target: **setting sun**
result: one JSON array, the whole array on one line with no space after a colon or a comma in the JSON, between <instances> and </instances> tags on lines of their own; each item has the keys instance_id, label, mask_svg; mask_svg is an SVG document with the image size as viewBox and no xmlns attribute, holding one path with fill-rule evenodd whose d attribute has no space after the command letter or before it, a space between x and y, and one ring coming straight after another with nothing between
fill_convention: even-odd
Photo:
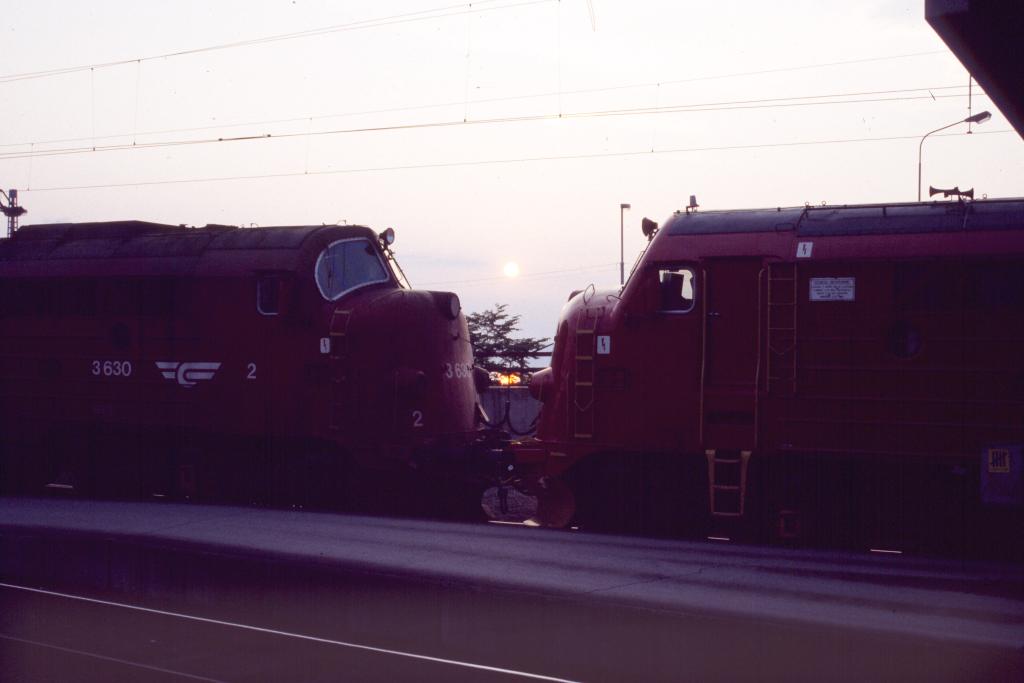
<instances>
[{"instance_id":1,"label":"setting sun","mask_svg":"<svg viewBox=\"0 0 1024 683\"><path fill-rule=\"evenodd\" d=\"M513 278L518 276L520 272L519 266L515 261L510 261L505 264L503 268L503 272L506 277Z\"/></svg>"}]
</instances>

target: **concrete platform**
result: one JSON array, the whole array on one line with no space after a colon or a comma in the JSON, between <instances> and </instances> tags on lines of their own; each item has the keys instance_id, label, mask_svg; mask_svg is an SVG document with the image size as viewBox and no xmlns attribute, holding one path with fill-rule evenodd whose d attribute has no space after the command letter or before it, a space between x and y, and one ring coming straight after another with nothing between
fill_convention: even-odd
<instances>
[{"instance_id":1,"label":"concrete platform","mask_svg":"<svg viewBox=\"0 0 1024 683\"><path fill-rule=\"evenodd\" d=\"M427 678L452 680L486 670L491 675L573 680L902 679L1024 678L1024 568L1017 565L955 562L908 557L823 553L579 534L524 528L211 506L1 498L0 503L0 576L7 613L25 602L24 613L77 601L74 610L149 609L178 616L145 615L152 619L212 619L263 630L460 662L473 666L433 669ZM30 648L23 640L74 650L75 635L17 621L0 624L0 648ZM119 640L118 629L86 649L101 654ZM411 668L398 677L423 679L422 660L408 659ZM340 665L327 663L299 679L313 680ZM269 665L242 678L273 681ZM110 626L119 620L98 614L97 621ZM128 605L116 608L82 598ZM22 588L41 588L51 593L32 593ZM76 611L79 625L90 621Z\"/></svg>"}]
</instances>

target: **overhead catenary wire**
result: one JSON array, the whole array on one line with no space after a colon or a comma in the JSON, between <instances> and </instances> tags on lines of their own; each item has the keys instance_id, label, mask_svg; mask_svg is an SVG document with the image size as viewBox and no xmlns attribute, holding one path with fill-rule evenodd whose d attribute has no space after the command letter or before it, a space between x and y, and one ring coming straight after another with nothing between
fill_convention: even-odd
<instances>
[{"instance_id":1,"label":"overhead catenary wire","mask_svg":"<svg viewBox=\"0 0 1024 683\"><path fill-rule=\"evenodd\" d=\"M425 21L467 14L497 11L560 1L558 0L520 0L512 2L505 0L477 0L423 10L292 32L236 41L145 56L36 71L0 75L0 83L4 83L42 78L170 58L297 39L347 31L362 30L406 23ZM497 6L480 8L479 5L491 5L505 2Z\"/></svg>"},{"instance_id":2,"label":"overhead catenary wire","mask_svg":"<svg viewBox=\"0 0 1024 683\"><path fill-rule=\"evenodd\" d=\"M805 65L801 65L763 70L699 76L681 79L672 79L654 82L644 82L568 90L563 90L475 99L468 104L488 104L535 99L550 98L562 95L587 95L631 89L641 89L693 82L733 78L737 77L849 65L867 62L886 61L914 57L943 54L943 51L932 51ZM388 107L337 113L208 125L159 129L147 131L133 131L133 135L147 136L220 129L305 122L312 120L329 119L461 106L466 104L465 100ZM127 132L91 137L62 138L15 143L2 143L0 147L66 143L127 137ZM958 85L932 88L920 88L907 90L942 90L967 87ZM883 92L900 92L896 91L878 91Z\"/></svg>"},{"instance_id":3,"label":"overhead catenary wire","mask_svg":"<svg viewBox=\"0 0 1024 683\"><path fill-rule=\"evenodd\" d=\"M642 150L555 155L544 155L462 161L432 162L414 164L291 172L171 179L26 188L22 192L48 192L103 189L253 180L401 171L558 161L637 157L674 154L813 146L824 145L920 140L920 135L909 135L779 142L664 149L655 150L647 149ZM993 131L974 131L973 135L995 135L1015 133L1011 128ZM951 137L961 135L957 133L939 134L933 137Z\"/></svg>"},{"instance_id":4,"label":"overhead catenary wire","mask_svg":"<svg viewBox=\"0 0 1024 683\"><path fill-rule=\"evenodd\" d=\"M37 157L63 156L80 154L226 143L248 142L261 140L299 138L393 131L536 122L560 119L575 119L620 116L636 116L660 114L714 112L831 105L893 102L936 98L930 91L960 88L965 86L942 86L936 87L789 97L724 102L668 105L622 109L609 109L473 119L455 119L443 121L419 122L315 131L298 131L279 133L265 133L224 137L142 142L134 141L118 144L100 145L92 144L75 148L34 149L40 142L21 143L34 148L28 151L0 152L0 161ZM946 94L937 98L952 98L966 96L959 94ZM928 91L927 95L899 95L897 94ZM872 95L897 95L886 97L864 97Z\"/></svg>"}]
</instances>

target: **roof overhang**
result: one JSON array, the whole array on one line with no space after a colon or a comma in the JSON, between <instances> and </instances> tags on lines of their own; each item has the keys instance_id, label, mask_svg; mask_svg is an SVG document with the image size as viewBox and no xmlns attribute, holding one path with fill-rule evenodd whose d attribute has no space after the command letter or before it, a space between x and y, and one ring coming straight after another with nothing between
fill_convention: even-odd
<instances>
[{"instance_id":1,"label":"roof overhang","mask_svg":"<svg viewBox=\"0 0 1024 683\"><path fill-rule=\"evenodd\" d=\"M1024 35L1024 2L1001 0L925 0L925 18L964 66L990 97L998 108L1020 135L1024 138L1024 58L1020 57L1021 40Z\"/></svg>"}]
</instances>

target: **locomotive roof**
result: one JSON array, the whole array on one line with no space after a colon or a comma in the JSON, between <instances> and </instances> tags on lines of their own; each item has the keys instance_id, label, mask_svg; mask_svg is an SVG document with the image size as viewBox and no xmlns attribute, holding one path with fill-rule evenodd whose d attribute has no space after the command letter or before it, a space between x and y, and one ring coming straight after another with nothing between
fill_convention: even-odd
<instances>
[{"instance_id":1,"label":"locomotive roof","mask_svg":"<svg viewBox=\"0 0 1024 683\"><path fill-rule=\"evenodd\" d=\"M676 212L667 222L664 229L671 235L689 235L768 232L794 232L799 236L832 236L1024 229L1024 199L1001 199L964 202L947 202L795 207L786 208L688 212Z\"/></svg>"},{"instance_id":2,"label":"locomotive roof","mask_svg":"<svg viewBox=\"0 0 1024 683\"><path fill-rule=\"evenodd\" d=\"M21 227L10 239L0 240L0 261L31 261L61 259L121 259L183 257L198 257L207 252L229 250L271 250L294 251L299 249L312 234L329 230L341 238L348 236L374 237L373 231L363 226L285 226L258 228L239 228L235 226L213 225L197 228L140 221L115 221L109 222L40 224Z\"/></svg>"}]
</instances>

